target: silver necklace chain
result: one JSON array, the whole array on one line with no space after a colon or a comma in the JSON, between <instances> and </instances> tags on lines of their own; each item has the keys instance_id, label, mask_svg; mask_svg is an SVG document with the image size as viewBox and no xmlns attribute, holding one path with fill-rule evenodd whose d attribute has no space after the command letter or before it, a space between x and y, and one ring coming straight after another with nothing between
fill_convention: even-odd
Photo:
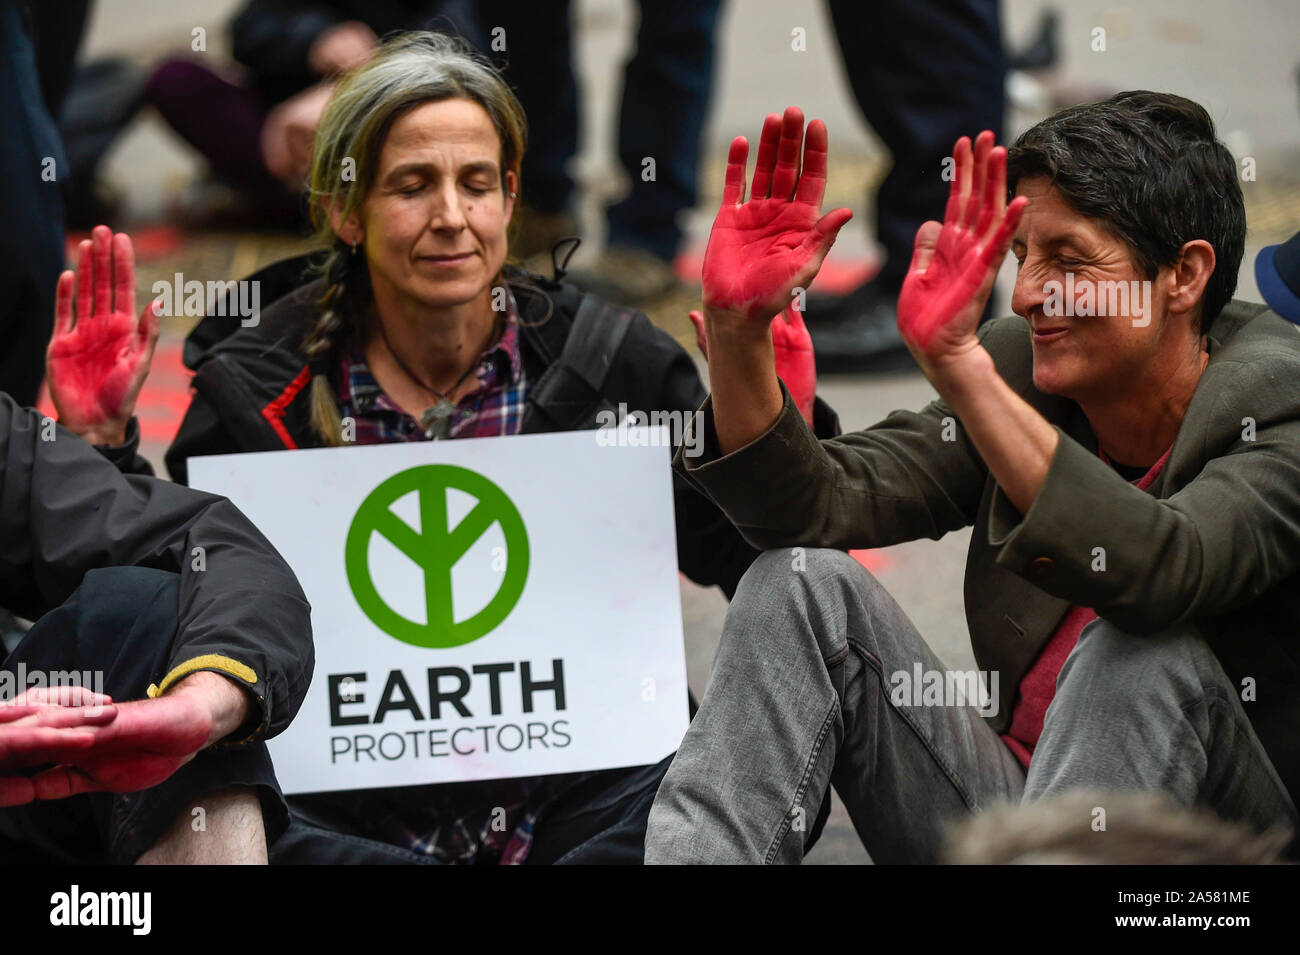
<instances>
[{"instance_id":1,"label":"silver necklace chain","mask_svg":"<svg viewBox=\"0 0 1300 955\"><path fill-rule=\"evenodd\" d=\"M430 386L412 372L401 359L388 341L382 320L378 324L381 338L393 359L410 380L439 399L437 403L427 408L420 416L420 425L425 428L425 438L436 440L448 437L451 429L451 419L456 407L449 397L479 366L480 362L478 356L455 383L444 393ZM498 337L494 329L493 342ZM496 320L499 327L499 315Z\"/></svg>"}]
</instances>

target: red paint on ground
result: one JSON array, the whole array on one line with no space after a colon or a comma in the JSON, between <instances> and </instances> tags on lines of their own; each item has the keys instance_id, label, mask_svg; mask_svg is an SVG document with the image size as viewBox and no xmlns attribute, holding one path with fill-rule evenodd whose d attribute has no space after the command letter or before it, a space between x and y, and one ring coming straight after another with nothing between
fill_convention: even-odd
<instances>
[{"instance_id":1,"label":"red paint on ground","mask_svg":"<svg viewBox=\"0 0 1300 955\"><path fill-rule=\"evenodd\" d=\"M850 550L849 554L871 573L877 574L889 567L892 561L880 550L858 549L860 550Z\"/></svg>"}]
</instances>

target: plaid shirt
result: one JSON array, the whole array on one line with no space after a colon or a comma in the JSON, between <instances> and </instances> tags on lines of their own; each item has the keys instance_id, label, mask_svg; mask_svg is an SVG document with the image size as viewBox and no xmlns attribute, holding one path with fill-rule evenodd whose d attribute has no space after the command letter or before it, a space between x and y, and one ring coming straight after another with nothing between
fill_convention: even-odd
<instances>
[{"instance_id":1,"label":"plaid shirt","mask_svg":"<svg viewBox=\"0 0 1300 955\"><path fill-rule=\"evenodd\" d=\"M500 340L481 354L475 374L478 386L459 401L453 414L449 438L484 437L514 435L519 432L525 408L528 383L519 347L519 328L513 297L510 297L504 330ZM364 360L361 343L355 340L341 350L339 401L341 417L351 417L356 423L355 443L360 445L427 440L424 427L383 392Z\"/></svg>"},{"instance_id":2,"label":"plaid shirt","mask_svg":"<svg viewBox=\"0 0 1300 955\"><path fill-rule=\"evenodd\" d=\"M534 824L547 805L576 779L568 775L446 785L405 791L406 798L386 798L382 791L375 791L362 820L374 837L453 864L521 864L531 850ZM481 354L476 371L477 387L457 403L449 438L462 438L514 435L519 432L526 404L528 383L520 350L518 315L514 297L509 295L505 329L499 341ZM341 350L339 401L341 415L356 421L355 443L360 445L427 440L423 426L383 392L364 360L361 343L355 340Z\"/></svg>"}]
</instances>

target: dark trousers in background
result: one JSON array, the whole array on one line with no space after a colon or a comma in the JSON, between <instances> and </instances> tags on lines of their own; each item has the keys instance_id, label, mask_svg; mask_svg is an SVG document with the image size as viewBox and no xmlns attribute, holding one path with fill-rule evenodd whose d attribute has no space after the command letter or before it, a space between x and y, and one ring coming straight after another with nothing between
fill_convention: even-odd
<instances>
[{"instance_id":1,"label":"dark trousers in background","mask_svg":"<svg viewBox=\"0 0 1300 955\"><path fill-rule=\"evenodd\" d=\"M0 0L0 131L0 169L6 224L0 231L0 388L24 406L35 405L44 372L44 353L53 327L55 286L64 265L64 233L60 182L69 172L57 130L43 102L34 48L19 4L11 0Z\"/></svg>"},{"instance_id":2,"label":"dark trousers in background","mask_svg":"<svg viewBox=\"0 0 1300 955\"><path fill-rule=\"evenodd\" d=\"M0 809L0 863L81 864L131 864L170 828L180 812L204 795L235 787L251 787L260 797L268 844L288 827L288 815L264 743L251 746L204 751L158 786L137 793L117 794L97 793ZM144 697L148 685L162 677L168 662L177 625L178 575L144 568L110 568L90 571L79 589L63 604L40 618L3 664L3 669L16 674L20 661L28 671L98 671L103 673L103 690L119 703Z\"/></svg>"},{"instance_id":3,"label":"dark trousers in background","mask_svg":"<svg viewBox=\"0 0 1300 955\"><path fill-rule=\"evenodd\" d=\"M1005 63L997 0L827 0L853 95L867 121L892 153L893 166L877 192L875 232L888 257L876 281L895 296L907 272L916 231L924 220L942 220L950 183L941 177L943 162L960 136L991 129L1000 141L1003 134Z\"/></svg>"},{"instance_id":4,"label":"dark trousers in background","mask_svg":"<svg viewBox=\"0 0 1300 955\"><path fill-rule=\"evenodd\" d=\"M646 249L663 259L672 259L682 236L678 215L695 204L700 143L713 78L714 36L721 0L641 0L635 52L626 67L618 123L618 156L632 186L628 196L608 210L609 241ZM495 27L505 28L506 52L486 51L504 66L529 120L529 146L523 162L523 199L541 212L554 213L571 207L575 185L567 167L578 149L578 91L572 63L571 5L568 0L479 0L479 24L488 38ZM654 180L643 179L646 158L654 160Z\"/></svg>"},{"instance_id":5,"label":"dark trousers in background","mask_svg":"<svg viewBox=\"0 0 1300 955\"><path fill-rule=\"evenodd\" d=\"M267 224L292 225L300 220L300 199L267 169L261 153L261 133L270 108L247 83L227 79L193 58L175 58L166 60L153 70L144 86L142 100L155 108L172 129L207 160L214 177L243 191Z\"/></svg>"}]
</instances>

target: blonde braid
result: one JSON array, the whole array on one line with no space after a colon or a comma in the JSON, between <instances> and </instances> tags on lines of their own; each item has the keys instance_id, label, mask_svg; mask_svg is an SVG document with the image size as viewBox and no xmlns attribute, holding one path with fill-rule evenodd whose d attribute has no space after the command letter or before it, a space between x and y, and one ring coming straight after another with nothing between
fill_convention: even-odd
<instances>
[{"instance_id":1,"label":"blonde braid","mask_svg":"<svg viewBox=\"0 0 1300 955\"><path fill-rule=\"evenodd\" d=\"M309 392L310 420L312 428L325 446L341 446L343 426L336 397L329 379L329 361L350 327L349 318L360 292L358 279L365 267L353 267L351 250L342 245L333 250L322 269L328 281L327 290L318 303L321 311L316 322L302 343L301 349L313 371Z\"/></svg>"}]
</instances>

